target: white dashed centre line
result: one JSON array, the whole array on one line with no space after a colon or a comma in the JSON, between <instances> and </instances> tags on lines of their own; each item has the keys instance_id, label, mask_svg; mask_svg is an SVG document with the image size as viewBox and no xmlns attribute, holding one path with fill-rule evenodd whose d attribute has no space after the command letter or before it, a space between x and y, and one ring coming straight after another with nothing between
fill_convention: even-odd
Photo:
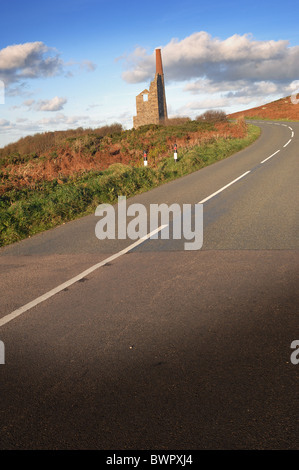
<instances>
[{"instance_id":1,"label":"white dashed centre line","mask_svg":"<svg viewBox=\"0 0 299 470\"><path fill-rule=\"evenodd\" d=\"M223 187L206 198L199 202L199 204L202 204L206 202L210 199L212 198L223 191L230 186L238 181L242 178L244 177L251 172L251 170L246 172L234 180Z\"/></svg>"},{"instance_id":2,"label":"white dashed centre line","mask_svg":"<svg viewBox=\"0 0 299 470\"><path fill-rule=\"evenodd\" d=\"M277 151L273 154L262 161L261 162L262 165L263 163L270 159L278 153L281 151L279 150Z\"/></svg>"},{"instance_id":3,"label":"white dashed centre line","mask_svg":"<svg viewBox=\"0 0 299 470\"><path fill-rule=\"evenodd\" d=\"M293 140L291 139L283 146L284 148L289 145L289 143Z\"/></svg>"}]
</instances>

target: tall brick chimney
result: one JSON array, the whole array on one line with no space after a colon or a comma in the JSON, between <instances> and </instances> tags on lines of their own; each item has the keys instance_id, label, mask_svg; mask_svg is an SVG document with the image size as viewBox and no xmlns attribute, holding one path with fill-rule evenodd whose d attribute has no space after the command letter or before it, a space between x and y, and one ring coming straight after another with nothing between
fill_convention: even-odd
<instances>
[{"instance_id":1,"label":"tall brick chimney","mask_svg":"<svg viewBox=\"0 0 299 470\"><path fill-rule=\"evenodd\" d=\"M162 59L161 54L161 49L156 49L156 73L161 75L162 77L163 73Z\"/></svg>"}]
</instances>

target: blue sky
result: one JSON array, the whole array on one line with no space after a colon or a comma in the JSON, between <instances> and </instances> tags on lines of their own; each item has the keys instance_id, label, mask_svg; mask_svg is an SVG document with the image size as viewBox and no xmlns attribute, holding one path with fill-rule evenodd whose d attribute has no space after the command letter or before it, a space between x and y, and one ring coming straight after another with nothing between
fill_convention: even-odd
<instances>
[{"instance_id":1,"label":"blue sky","mask_svg":"<svg viewBox=\"0 0 299 470\"><path fill-rule=\"evenodd\" d=\"M153 0L149 2L101 0L14 0L1 7L0 59L0 79L4 85L5 97L0 94L0 147L29 134L78 127L97 127L107 123L120 122L127 128L132 128L136 94L148 87L155 73L154 54L155 47L161 47L165 76L169 117L181 115L193 118L211 108L221 109L231 112L262 104L298 90L299 41L298 22L299 5L297 0L240 2L234 1Z\"/></svg>"}]
</instances>

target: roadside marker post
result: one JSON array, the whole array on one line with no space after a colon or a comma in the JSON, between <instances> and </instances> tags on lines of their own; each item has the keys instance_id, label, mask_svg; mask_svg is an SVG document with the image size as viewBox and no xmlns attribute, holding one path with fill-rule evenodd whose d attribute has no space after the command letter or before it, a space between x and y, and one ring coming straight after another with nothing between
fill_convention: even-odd
<instances>
[{"instance_id":1,"label":"roadside marker post","mask_svg":"<svg viewBox=\"0 0 299 470\"><path fill-rule=\"evenodd\" d=\"M177 144L175 144L174 147L174 159L176 163L177 160Z\"/></svg>"},{"instance_id":2,"label":"roadside marker post","mask_svg":"<svg viewBox=\"0 0 299 470\"><path fill-rule=\"evenodd\" d=\"M147 161L147 154L145 150L143 155L144 159L144 166L147 166L148 162Z\"/></svg>"}]
</instances>

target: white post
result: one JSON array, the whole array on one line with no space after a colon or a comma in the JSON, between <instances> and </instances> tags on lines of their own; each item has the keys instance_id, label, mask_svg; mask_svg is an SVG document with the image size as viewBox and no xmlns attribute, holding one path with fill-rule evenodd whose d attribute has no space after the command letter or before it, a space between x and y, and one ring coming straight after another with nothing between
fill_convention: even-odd
<instances>
[{"instance_id":1,"label":"white post","mask_svg":"<svg viewBox=\"0 0 299 470\"><path fill-rule=\"evenodd\" d=\"M147 154L148 153L144 152L144 166L147 166L147 162L148 164L147 159Z\"/></svg>"}]
</instances>

